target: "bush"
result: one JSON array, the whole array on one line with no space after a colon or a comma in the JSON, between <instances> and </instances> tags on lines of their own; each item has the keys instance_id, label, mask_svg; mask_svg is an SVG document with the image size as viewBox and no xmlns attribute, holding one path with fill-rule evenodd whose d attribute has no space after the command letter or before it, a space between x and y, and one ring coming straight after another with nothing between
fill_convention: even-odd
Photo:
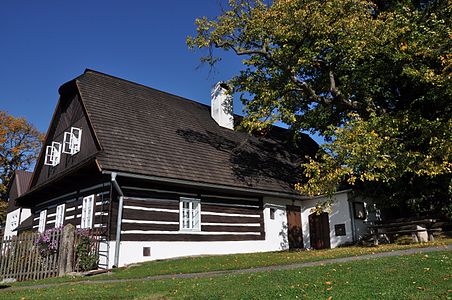
<instances>
[{"instance_id":1,"label":"bush","mask_svg":"<svg viewBox=\"0 0 452 300\"><path fill-rule=\"evenodd\" d=\"M91 240L90 233L89 229L80 229L76 231L77 237L78 242L76 248L76 256L78 268L82 272L92 270L97 268L99 259L98 255L93 246L94 246Z\"/></svg>"}]
</instances>

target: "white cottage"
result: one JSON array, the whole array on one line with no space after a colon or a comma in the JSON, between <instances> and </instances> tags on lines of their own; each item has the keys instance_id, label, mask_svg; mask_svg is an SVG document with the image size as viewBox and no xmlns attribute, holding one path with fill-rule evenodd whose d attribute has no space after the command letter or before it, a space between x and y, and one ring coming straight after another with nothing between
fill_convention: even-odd
<instances>
[{"instance_id":1,"label":"white cottage","mask_svg":"<svg viewBox=\"0 0 452 300\"><path fill-rule=\"evenodd\" d=\"M231 113L232 101L220 83L214 87L210 106L92 70L88 71L60 87L60 97L27 193L16 200L20 205L32 209L33 229L41 231L70 223L80 228L96 228L103 237L101 256L101 267L120 266L135 262L192 255L239 253L307 248L328 248L355 241L362 235L369 220L365 202L352 200L348 191L336 193L332 212L319 215L312 214L311 210L319 200L302 196L294 190L294 184L300 180L300 166L306 155L313 156L319 147L309 136L302 134L295 141L288 130L274 126L266 134L255 135L239 130L236 124L241 118Z\"/></svg>"}]
</instances>

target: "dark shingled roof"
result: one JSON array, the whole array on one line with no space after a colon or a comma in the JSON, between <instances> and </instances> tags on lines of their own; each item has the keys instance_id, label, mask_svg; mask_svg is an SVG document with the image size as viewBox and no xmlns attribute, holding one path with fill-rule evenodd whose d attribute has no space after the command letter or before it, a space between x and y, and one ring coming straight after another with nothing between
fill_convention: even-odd
<instances>
[{"instance_id":1,"label":"dark shingled roof","mask_svg":"<svg viewBox=\"0 0 452 300\"><path fill-rule=\"evenodd\" d=\"M297 143L291 142L287 130L274 126L265 137L256 137L245 132L235 131L220 127L210 116L210 106L94 71L88 70L75 80L92 126L103 150L96 156L102 170L123 172L230 186L289 193L293 193L293 183L298 180L300 161L307 155L313 155L319 146L307 135L301 135Z\"/></svg>"},{"instance_id":2,"label":"dark shingled roof","mask_svg":"<svg viewBox=\"0 0 452 300\"><path fill-rule=\"evenodd\" d=\"M18 208L15 203L15 199L16 199L26 192L27 192L29 187L32 176L32 172L21 170L16 170L10 182L8 189L9 200L7 210L8 213L17 209Z\"/></svg>"},{"instance_id":3,"label":"dark shingled roof","mask_svg":"<svg viewBox=\"0 0 452 300\"><path fill-rule=\"evenodd\" d=\"M33 219L34 215L33 214L19 224L14 230L18 232L18 233L29 230L32 230L33 223Z\"/></svg>"}]
</instances>

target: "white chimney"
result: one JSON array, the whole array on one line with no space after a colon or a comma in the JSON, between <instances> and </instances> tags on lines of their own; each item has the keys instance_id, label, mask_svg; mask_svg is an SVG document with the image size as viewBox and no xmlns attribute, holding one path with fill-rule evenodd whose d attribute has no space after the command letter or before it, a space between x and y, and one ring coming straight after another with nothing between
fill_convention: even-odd
<instances>
[{"instance_id":1,"label":"white chimney","mask_svg":"<svg viewBox=\"0 0 452 300\"><path fill-rule=\"evenodd\" d=\"M229 88L226 83L222 82L218 82L213 88L211 94L211 115L214 120L221 126L230 129L234 130L233 109L233 99L231 95L227 94Z\"/></svg>"}]
</instances>

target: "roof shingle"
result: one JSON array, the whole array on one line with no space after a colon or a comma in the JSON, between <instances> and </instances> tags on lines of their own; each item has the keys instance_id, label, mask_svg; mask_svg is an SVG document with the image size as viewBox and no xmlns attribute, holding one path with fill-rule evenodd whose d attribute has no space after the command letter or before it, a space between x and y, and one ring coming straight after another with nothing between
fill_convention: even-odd
<instances>
[{"instance_id":1,"label":"roof shingle","mask_svg":"<svg viewBox=\"0 0 452 300\"><path fill-rule=\"evenodd\" d=\"M256 137L245 132L235 131L220 127L210 116L210 107L187 99L94 71L88 70L83 75L77 78L76 82L89 118L103 150L97 157L102 169L199 182L282 192L293 192L293 183L299 180L299 165L303 157L314 154L318 146L309 136L303 135L297 146L289 141L287 130L274 126L266 137Z\"/></svg>"}]
</instances>

